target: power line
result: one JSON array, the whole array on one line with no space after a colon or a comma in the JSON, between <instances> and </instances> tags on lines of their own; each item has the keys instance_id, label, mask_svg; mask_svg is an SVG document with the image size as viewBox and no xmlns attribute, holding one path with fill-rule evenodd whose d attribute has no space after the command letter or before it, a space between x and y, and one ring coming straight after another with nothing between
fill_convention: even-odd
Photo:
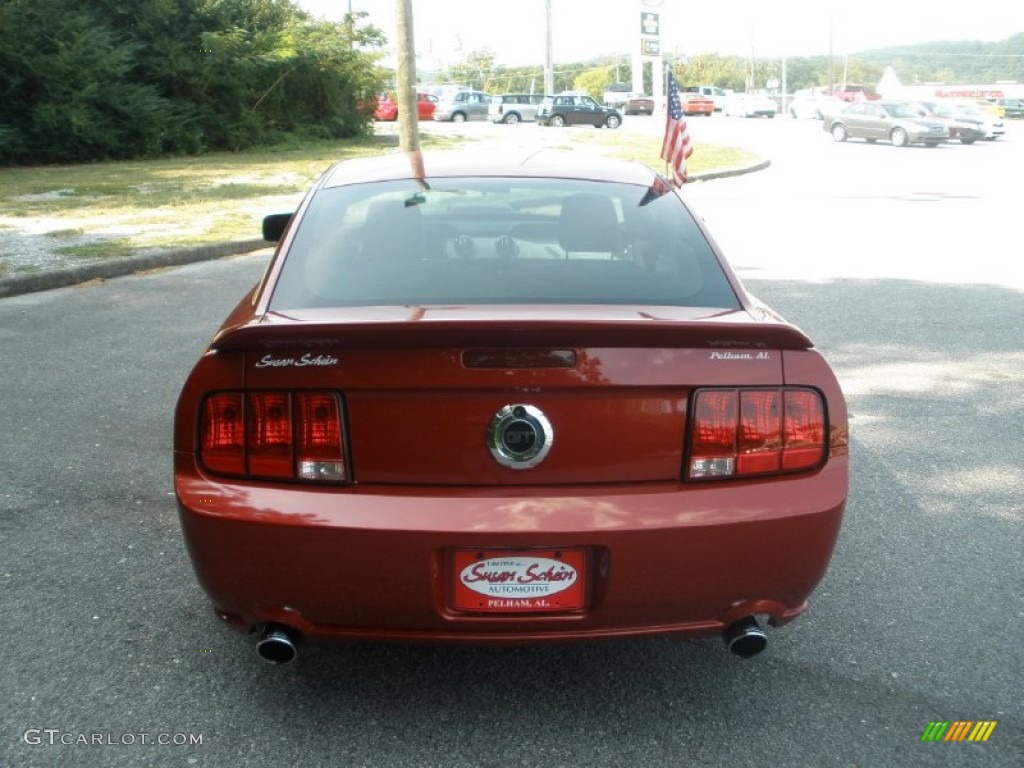
<instances>
[{"instance_id":1,"label":"power line","mask_svg":"<svg viewBox=\"0 0 1024 768\"><path fill-rule=\"evenodd\" d=\"M849 54L852 58L871 57L898 56L907 57L939 57L962 58L1024 58L1024 54L999 54L977 53L922 52L917 51L913 52L895 51L887 50L885 51L868 51Z\"/></svg>"}]
</instances>

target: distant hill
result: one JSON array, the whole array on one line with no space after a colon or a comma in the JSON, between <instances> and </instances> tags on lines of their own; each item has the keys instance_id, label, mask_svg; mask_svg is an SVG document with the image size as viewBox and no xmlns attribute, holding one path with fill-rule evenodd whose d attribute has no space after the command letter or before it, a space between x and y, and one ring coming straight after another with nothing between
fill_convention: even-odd
<instances>
[{"instance_id":1,"label":"distant hill","mask_svg":"<svg viewBox=\"0 0 1024 768\"><path fill-rule=\"evenodd\" d=\"M892 66L903 83L907 85L926 82L961 83L991 83L1005 80L1024 82L1024 32L1004 40L995 42L961 41L945 41L868 50L850 54L849 58L880 67Z\"/></svg>"}]
</instances>

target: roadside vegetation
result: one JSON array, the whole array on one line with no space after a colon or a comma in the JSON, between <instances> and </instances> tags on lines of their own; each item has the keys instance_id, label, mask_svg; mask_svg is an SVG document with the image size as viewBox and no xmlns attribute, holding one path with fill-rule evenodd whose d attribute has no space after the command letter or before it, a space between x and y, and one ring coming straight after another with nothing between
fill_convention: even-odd
<instances>
[{"instance_id":1,"label":"roadside vegetation","mask_svg":"<svg viewBox=\"0 0 1024 768\"><path fill-rule=\"evenodd\" d=\"M385 37L380 30L362 23L366 14L349 14L342 24L316 21L292 3L279 0L77 0L5 0L0 7L0 165L58 163L157 157L249 148L274 144L289 136L331 139L353 138L371 131L373 100L387 75L378 66Z\"/></svg>"}]
</instances>

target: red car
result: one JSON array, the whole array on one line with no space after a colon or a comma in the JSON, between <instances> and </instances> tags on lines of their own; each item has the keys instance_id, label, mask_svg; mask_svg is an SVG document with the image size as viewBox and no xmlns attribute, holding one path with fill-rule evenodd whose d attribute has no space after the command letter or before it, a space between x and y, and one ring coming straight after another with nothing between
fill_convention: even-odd
<instances>
[{"instance_id":1,"label":"red car","mask_svg":"<svg viewBox=\"0 0 1024 768\"><path fill-rule=\"evenodd\" d=\"M326 171L295 212L266 218L263 236L279 244L265 274L224 321L184 384L176 409L173 477L185 540L197 575L222 621L258 635L258 654L273 663L293 660L301 641L373 640L511 643L661 635L720 636L737 656L754 655L767 644L762 622L783 625L800 615L829 563L842 519L848 487L847 411L837 380L808 337L746 292L699 219L657 173L637 163L551 151L516 154L426 153L416 163L400 154L345 161Z\"/></svg>"},{"instance_id":2,"label":"red car","mask_svg":"<svg viewBox=\"0 0 1024 768\"><path fill-rule=\"evenodd\" d=\"M374 119L381 121L396 121L398 116L398 105L392 93L385 93L379 99L374 114ZM425 120L432 119L437 103L437 98L428 93L421 92L417 94L417 105L418 119Z\"/></svg>"},{"instance_id":3,"label":"red car","mask_svg":"<svg viewBox=\"0 0 1024 768\"><path fill-rule=\"evenodd\" d=\"M685 115L698 115L711 116L715 110L715 105L714 100L699 93L687 92L681 93L682 101L682 108Z\"/></svg>"}]
</instances>

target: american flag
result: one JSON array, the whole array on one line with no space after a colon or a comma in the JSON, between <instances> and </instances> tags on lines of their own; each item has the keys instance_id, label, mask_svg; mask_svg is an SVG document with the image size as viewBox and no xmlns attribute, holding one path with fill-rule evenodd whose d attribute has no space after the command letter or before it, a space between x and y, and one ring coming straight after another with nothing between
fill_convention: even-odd
<instances>
[{"instance_id":1,"label":"american flag","mask_svg":"<svg viewBox=\"0 0 1024 768\"><path fill-rule=\"evenodd\" d=\"M668 104L665 135L660 155L671 169L670 179L677 188L687 181L686 162L693 151L682 106L679 87L672 73L668 72Z\"/></svg>"}]
</instances>

